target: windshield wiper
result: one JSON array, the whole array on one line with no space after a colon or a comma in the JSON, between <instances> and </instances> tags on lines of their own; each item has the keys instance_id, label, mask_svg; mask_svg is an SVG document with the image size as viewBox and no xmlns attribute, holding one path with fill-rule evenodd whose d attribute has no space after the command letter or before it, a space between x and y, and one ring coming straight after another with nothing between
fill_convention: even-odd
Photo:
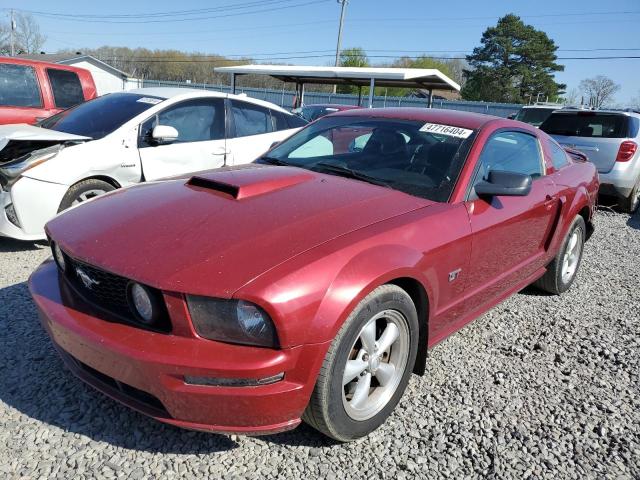
<instances>
[{"instance_id":1,"label":"windshield wiper","mask_svg":"<svg viewBox=\"0 0 640 480\"><path fill-rule=\"evenodd\" d=\"M260 161L268 164L280 166L292 166L292 164L283 161L275 157L265 156L263 156L259 158Z\"/></svg>"},{"instance_id":2,"label":"windshield wiper","mask_svg":"<svg viewBox=\"0 0 640 480\"><path fill-rule=\"evenodd\" d=\"M377 185L391 188L392 182L382 180L368 175L361 172L337 165L323 162L318 162L310 168L313 170L319 170L345 177L363 181Z\"/></svg>"}]
</instances>

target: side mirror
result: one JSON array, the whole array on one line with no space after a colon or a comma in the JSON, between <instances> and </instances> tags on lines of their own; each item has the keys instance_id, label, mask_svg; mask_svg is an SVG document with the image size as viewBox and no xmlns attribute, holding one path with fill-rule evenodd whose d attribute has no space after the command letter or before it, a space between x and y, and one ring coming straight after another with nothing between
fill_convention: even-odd
<instances>
[{"instance_id":1,"label":"side mirror","mask_svg":"<svg viewBox=\"0 0 640 480\"><path fill-rule=\"evenodd\" d=\"M269 150L273 149L275 147L280 144L280 141L275 141L270 145Z\"/></svg>"},{"instance_id":2,"label":"side mirror","mask_svg":"<svg viewBox=\"0 0 640 480\"><path fill-rule=\"evenodd\" d=\"M515 119L516 115L517 115L516 113L512 113L508 115L507 118L510 119Z\"/></svg>"},{"instance_id":3,"label":"side mirror","mask_svg":"<svg viewBox=\"0 0 640 480\"><path fill-rule=\"evenodd\" d=\"M489 171L488 180L476 184L474 188L476 193L479 197L506 196L525 196L530 193L532 184L532 176L520 173L501 171Z\"/></svg>"},{"instance_id":4,"label":"side mirror","mask_svg":"<svg viewBox=\"0 0 640 480\"><path fill-rule=\"evenodd\" d=\"M153 128L152 132L151 137L153 141L160 145L165 144L169 144L173 142L178 139L179 133L176 128L166 125L158 125Z\"/></svg>"}]
</instances>

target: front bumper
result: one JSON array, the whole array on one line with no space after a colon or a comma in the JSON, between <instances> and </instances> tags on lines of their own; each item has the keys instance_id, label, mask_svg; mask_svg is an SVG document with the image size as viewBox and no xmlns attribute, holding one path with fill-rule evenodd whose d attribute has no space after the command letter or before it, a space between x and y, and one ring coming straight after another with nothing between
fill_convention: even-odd
<instances>
[{"instance_id":1,"label":"front bumper","mask_svg":"<svg viewBox=\"0 0 640 480\"><path fill-rule=\"evenodd\" d=\"M44 240L46 236L44 230L45 223L56 215L61 202L69 186L46 182L29 178L23 177L14 184L9 191L0 190L0 237L7 237L27 241ZM20 225L13 224L7 217L5 208L9 205L13 205Z\"/></svg>"},{"instance_id":2,"label":"front bumper","mask_svg":"<svg viewBox=\"0 0 640 480\"><path fill-rule=\"evenodd\" d=\"M124 324L110 322L73 295L65 280L59 276L55 263L50 260L41 265L32 275L29 281L30 290L38 309L42 324L67 365L77 376L95 388L130 407L163 422L190 429L216 432L252 434L268 434L290 429L298 425L315 383L315 377L329 344L314 344L279 350L226 344L199 338L190 328L184 303L177 296L167 298L174 329L172 334L155 333ZM184 376L220 378L266 378L284 372L284 379L273 384L251 387L228 387L185 384Z\"/></svg>"}]
</instances>

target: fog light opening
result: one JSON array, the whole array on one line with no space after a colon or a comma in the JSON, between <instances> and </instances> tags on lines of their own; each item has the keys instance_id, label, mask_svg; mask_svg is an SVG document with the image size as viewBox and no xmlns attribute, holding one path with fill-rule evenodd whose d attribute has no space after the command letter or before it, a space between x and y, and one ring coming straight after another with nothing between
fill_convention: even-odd
<instances>
[{"instance_id":1,"label":"fog light opening","mask_svg":"<svg viewBox=\"0 0 640 480\"><path fill-rule=\"evenodd\" d=\"M258 379L236 378L224 378L208 377L188 376L184 376L185 383L191 385L214 386L234 387L257 386L261 386L276 383L284 379L284 371L275 375Z\"/></svg>"},{"instance_id":2,"label":"fog light opening","mask_svg":"<svg viewBox=\"0 0 640 480\"><path fill-rule=\"evenodd\" d=\"M5 213L7 218L11 223L20 228L22 226L21 225L14 207L12 203L5 207Z\"/></svg>"}]
</instances>

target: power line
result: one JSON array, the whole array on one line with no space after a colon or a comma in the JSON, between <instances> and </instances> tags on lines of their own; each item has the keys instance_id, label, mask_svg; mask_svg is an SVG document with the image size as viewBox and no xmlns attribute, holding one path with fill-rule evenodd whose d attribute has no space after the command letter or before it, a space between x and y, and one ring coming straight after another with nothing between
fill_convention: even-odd
<instances>
[{"instance_id":1,"label":"power line","mask_svg":"<svg viewBox=\"0 0 640 480\"><path fill-rule=\"evenodd\" d=\"M57 14L53 15L45 13L36 13L35 11L21 10L20 11L47 18L54 18L63 21L72 21L86 23L119 24L138 24L167 23L193 21L199 21L203 20L225 18L277 11L286 9L302 7L310 5L329 2L331 0L314 0L305 2L276 7L266 8L262 9L216 15L205 16L193 18L180 18L153 20L136 20L130 21L70 17L63 14ZM280 3L283 1L292 1L290 0L281 0Z\"/></svg>"}]
</instances>

